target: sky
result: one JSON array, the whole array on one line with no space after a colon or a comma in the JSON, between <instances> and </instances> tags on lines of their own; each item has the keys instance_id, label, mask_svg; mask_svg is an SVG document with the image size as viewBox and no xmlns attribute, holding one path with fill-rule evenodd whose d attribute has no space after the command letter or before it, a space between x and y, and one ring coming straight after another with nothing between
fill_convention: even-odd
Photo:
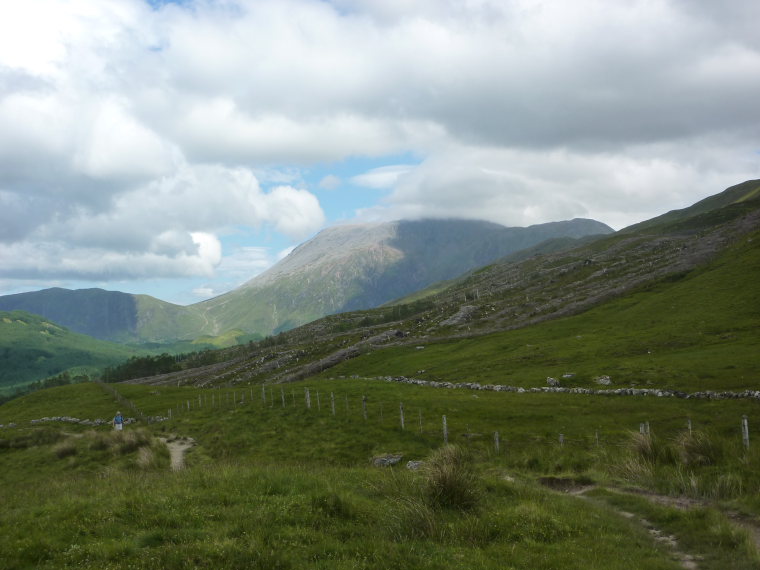
<instances>
[{"instance_id":1,"label":"sky","mask_svg":"<svg viewBox=\"0 0 760 570\"><path fill-rule=\"evenodd\" d=\"M7 0L0 2L0 295L53 287L93 287L147 294L178 304L190 304L228 291L267 269L321 229L340 223L459 217L519 226L580 217L597 219L616 229L695 202L760 174L760 1L751 0L270 0Z\"/></svg>"}]
</instances>

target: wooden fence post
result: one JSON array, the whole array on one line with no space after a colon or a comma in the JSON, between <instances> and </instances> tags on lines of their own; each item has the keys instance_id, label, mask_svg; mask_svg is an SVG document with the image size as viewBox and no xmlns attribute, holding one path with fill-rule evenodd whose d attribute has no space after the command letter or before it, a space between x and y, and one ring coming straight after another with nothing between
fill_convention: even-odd
<instances>
[{"instance_id":1,"label":"wooden fence post","mask_svg":"<svg viewBox=\"0 0 760 570\"><path fill-rule=\"evenodd\" d=\"M559 435L559 443L561 447L564 446L564 435L565 434L561 433Z\"/></svg>"},{"instance_id":2,"label":"wooden fence post","mask_svg":"<svg viewBox=\"0 0 760 570\"><path fill-rule=\"evenodd\" d=\"M744 448L748 450L749 448L749 438L748 419L747 415L742 415L742 435Z\"/></svg>"},{"instance_id":3,"label":"wooden fence post","mask_svg":"<svg viewBox=\"0 0 760 570\"><path fill-rule=\"evenodd\" d=\"M366 421L368 417L367 414L367 399L366 395L362 395L362 405L363 419Z\"/></svg>"},{"instance_id":4,"label":"wooden fence post","mask_svg":"<svg viewBox=\"0 0 760 570\"><path fill-rule=\"evenodd\" d=\"M286 404L284 390L281 386L281 397L282 407L285 408Z\"/></svg>"},{"instance_id":5,"label":"wooden fence post","mask_svg":"<svg viewBox=\"0 0 760 570\"><path fill-rule=\"evenodd\" d=\"M499 432L495 430L494 435L494 443L495 453L498 455L500 452L500 439Z\"/></svg>"},{"instance_id":6,"label":"wooden fence post","mask_svg":"<svg viewBox=\"0 0 760 570\"><path fill-rule=\"evenodd\" d=\"M331 408L331 412L334 417L336 415L335 402L334 394L332 391L330 394Z\"/></svg>"},{"instance_id":7,"label":"wooden fence post","mask_svg":"<svg viewBox=\"0 0 760 570\"><path fill-rule=\"evenodd\" d=\"M311 399L310 392L309 388L305 388L305 397L307 409L311 409Z\"/></svg>"},{"instance_id":8,"label":"wooden fence post","mask_svg":"<svg viewBox=\"0 0 760 570\"><path fill-rule=\"evenodd\" d=\"M400 421L401 431L405 430L405 424L404 407L403 403L400 403Z\"/></svg>"},{"instance_id":9,"label":"wooden fence post","mask_svg":"<svg viewBox=\"0 0 760 570\"><path fill-rule=\"evenodd\" d=\"M444 444L448 444L448 432L447 419L446 415L443 415L442 419L443 429L443 434Z\"/></svg>"}]
</instances>

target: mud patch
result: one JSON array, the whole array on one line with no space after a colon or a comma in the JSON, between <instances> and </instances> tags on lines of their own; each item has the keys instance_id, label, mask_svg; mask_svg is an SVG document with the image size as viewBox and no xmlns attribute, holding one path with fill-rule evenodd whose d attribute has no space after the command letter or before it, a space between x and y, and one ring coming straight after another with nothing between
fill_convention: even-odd
<instances>
[{"instance_id":1,"label":"mud patch","mask_svg":"<svg viewBox=\"0 0 760 570\"><path fill-rule=\"evenodd\" d=\"M542 485L556 491L572 494L582 494L594 488L595 484L589 478L572 478L547 476L549 477L539 477L538 482Z\"/></svg>"}]
</instances>

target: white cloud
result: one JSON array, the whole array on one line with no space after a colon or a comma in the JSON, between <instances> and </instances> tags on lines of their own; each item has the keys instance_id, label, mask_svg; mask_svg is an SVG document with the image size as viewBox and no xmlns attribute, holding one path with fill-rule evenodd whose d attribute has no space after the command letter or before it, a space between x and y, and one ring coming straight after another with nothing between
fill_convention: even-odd
<instances>
[{"instance_id":1,"label":"white cloud","mask_svg":"<svg viewBox=\"0 0 760 570\"><path fill-rule=\"evenodd\" d=\"M487 220L510 226L521 226L576 217L595 218L618 229L675 208L681 208L740 181L756 176L760 165L760 155L727 146L718 152L719 140L710 144L632 146L623 154L579 152L563 148L549 152L530 149L456 146L425 161L401 178L383 204L361 211L360 217L367 220L434 217L461 217Z\"/></svg>"},{"instance_id":2,"label":"white cloud","mask_svg":"<svg viewBox=\"0 0 760 570\"><path fill-rule=\"evenodd\" d=\"M231 253L217 251L218 237L230 227L267 228L292 240L304 239L327 222L322 207L302 178L310 165L359 157L399 156L408 153L426 157L420 166L392 165L353 176L352 183L392 190L383 203L363 210L367 218L442 216L480 217L512 225L576 216L596 217L617 227L686 204L744 179L758 177L760 70L759 2L748 0L720 4L702 0L565 1L481 0L462 2L387 0L192 0L155 9L142 0L31 0L3 3L0 14L0 277L53 279L73 276L212 275ZM327 177L318 186L341 191L337 178Z\"/></svg>"},{"instance_id":3,"label":"white cloud","mask_svg":"<svg viewBox=\"0 0 760 570\"><path fill-rule=\"evenodd\" d=\"M335 175L331 174L324 177L319 181L318 186L323 189L330 190L334 190L341 186L342 182L341 178Z\"/></svg>"},{"instance_id":4,"label":"white cloud","mask_svg":"<svg viewBox=\"0 0 760 570\"><path fill-rule=\"evenodd\" d=\"M399 178L414 168L413 165L401 164L403 165L391 165L375 168L365 173L352 177L351 182L358 185L376 189L389 188L395 185Z\"/></svg>"}]
</instances>

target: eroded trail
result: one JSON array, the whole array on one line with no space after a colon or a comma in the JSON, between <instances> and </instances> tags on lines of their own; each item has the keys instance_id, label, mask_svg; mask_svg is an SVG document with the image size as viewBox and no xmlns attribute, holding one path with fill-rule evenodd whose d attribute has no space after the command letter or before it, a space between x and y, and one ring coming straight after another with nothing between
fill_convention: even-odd
<instances>
[{"instance_id":1,"label":"eroded trail","mask_svg":"<svg viewBox=\"0 0 760 570\"><path fill-rule=\"evenodd\" d=\"M195 440L188 437L180 437L172 436L168 438L159 438L167 447L170 453L171 463L171 469L174 471L178 471L184 468L185 464L184 457L186 452L195 445Z\"/></svg>"},{"instance_id":2,"label":"eroded trail","mask_svg":"<svg viewBox=\"0 0 760 570\"><path fill-rule=\"evenodd\" d=\"M638 515L618 508L604 501L605 506L613 510L623 517L633 520L645 528L656 542L663 545L668 549L675 560L686 570L699 570L701 558L685 552L680 549L676 536L665 532L657 527L650 521ZM688 510L701 507L716 507L707 501L684 497L672 497L641 489L637 490L614 488L608 488L609 491L624 494L632 494L643 498L655 504L675 508L681 510ZM605 487L565 478L543 477L538 480L543 485L552 489L572 495L585 500L602 502L585 494L591 490ZM738 513L724 511L724 515L729 519L732 524L746 531L757 549L760 553L760 524Z\"/></svg>"}]
</instances>

